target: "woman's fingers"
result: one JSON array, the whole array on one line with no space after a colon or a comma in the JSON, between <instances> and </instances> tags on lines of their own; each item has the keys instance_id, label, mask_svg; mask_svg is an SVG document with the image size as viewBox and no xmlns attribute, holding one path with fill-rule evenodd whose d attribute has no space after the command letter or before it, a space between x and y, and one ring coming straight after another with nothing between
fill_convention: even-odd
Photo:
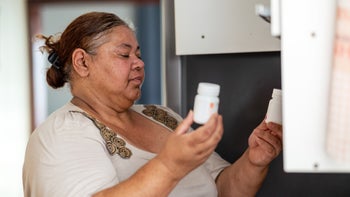
<instances>
[{"instance_id":1,"label":"woman's fingers","mask_svg":"<svg viewBox=\"0 0 350 197\"><path fill-rule=\"evenodd\" d=\"M190 128L193 122L193 112L191 109L186 117L180 124L176 129L175 132L175 134L179 134L180 135L186 133Z\"/></svg>"},{"instance_id":2,"label":"woman's fingers","mask_svg":"<svg viewBox=\"0 0 350 197\"><path fill-rule=\"evenodd\" d=\"M282 140L282 135L283 137L282 130L282 125L281 125L274 123L271 122L267 124L267 126L271 131L272 134L278 137Z\"/></svg>"},{"instance_id":3,"label":"woman's fingers","mask_svg":"<svg viewBox=\"0 0 350 197\"><path fill-rule=\"evenodd\" d=\"M188 136L190 140L190 145L194 147L199 153L210 152L210 153L214 151L218 143L221 139L222 138L223 130L222 116L215 114L209 120L206 124L194 131L190 133L189 134Z\"/></svg>"},{"instance_id":4,"label":"woman's fingers","mask_svg":"<svg viewBox=\"0 0 350 197\"><path fill-rule=\"evenodd\" d=\"M257 137L264 141L264 142L269 144L276 149L278 149L282 146L280 137L277 135L272 132L274 131L264 131L260 130L256 132Z\"/></svg>"}]
</instances>

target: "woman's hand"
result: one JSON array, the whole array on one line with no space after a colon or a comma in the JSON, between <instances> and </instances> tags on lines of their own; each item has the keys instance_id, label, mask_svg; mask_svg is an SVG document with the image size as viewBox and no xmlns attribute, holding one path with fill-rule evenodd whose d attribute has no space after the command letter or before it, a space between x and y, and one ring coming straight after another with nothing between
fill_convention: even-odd
<instances>
[{"instance_id":1,"label":"woman's hand","mask_svg":"<svg viewBox=\"0 0 350 197\"><path fill-rule=\"evenodd\" d=\"M282 126L271 122L267 123L263 120L258 127L256 127L250 136L248 142L249 146L248 151L248 159L252 164L257 166L266 167L272 160L278 156L282 149Z\"/></svg>"},{"instance_id":2,"label":"woman's hand","mask_svg":"<svg viewBox=\"0 0 350 197\"><path fill-rule=\"evenodd\" d=\"M187 132L193 122L193 113L191 110L188 115L184 120L177 128L174 132L170 134L164 147L157 157L167 166L172 175L177 179L181 179L187 174L205 162L215 149L218 143L221 139L223 132L223 127L222 116L217 114L213 114L206 124L191 132Z\"/></svg>"}]
</instances>

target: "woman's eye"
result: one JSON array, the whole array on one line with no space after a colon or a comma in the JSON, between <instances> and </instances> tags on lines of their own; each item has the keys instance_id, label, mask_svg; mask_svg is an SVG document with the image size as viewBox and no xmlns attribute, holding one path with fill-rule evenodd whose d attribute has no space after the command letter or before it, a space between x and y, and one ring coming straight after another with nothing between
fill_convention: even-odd
<instances>
[{"instance_id":1,"label":"woman's eye","mask_svg":"<svg viewBox=\"0 0 350 197\"><path fill-rule=\"evenodd\" d=\"M121 56L125 58L129 58L129 54L121 54Z\"/></svg>"},{"instance_id":2,"label":"woman's eye","mask_svg":"<svg viewBox=\"0 0 350 197\"><path fill-rule=\"evenodd\" d=\"M130 54L120 54L121 57L126 58L130 58ZM140 59L142 60L142 59L141 55L136 54L135 56Z\"/></svg>"}]
</instances>

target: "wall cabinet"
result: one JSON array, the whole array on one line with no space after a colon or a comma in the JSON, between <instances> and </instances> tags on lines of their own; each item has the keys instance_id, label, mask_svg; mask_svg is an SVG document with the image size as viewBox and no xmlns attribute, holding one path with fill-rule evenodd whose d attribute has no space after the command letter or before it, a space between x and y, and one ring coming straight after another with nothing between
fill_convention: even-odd
<instances>
[{"instance_id":1,"label":"wall cabinet","mask_svg":"<svg viewBox=\"0 0 350 197\"><path fill-rule=\"evenodd\" d=\"M271 35L270 24L255 14L255 8L257 4L269 6L270 0L175 0L174 9L175 7L175 26L176 48L176 55L204 54L234 53L245 52L280 51L280 40Z\"/></svg>"}]
</instances>

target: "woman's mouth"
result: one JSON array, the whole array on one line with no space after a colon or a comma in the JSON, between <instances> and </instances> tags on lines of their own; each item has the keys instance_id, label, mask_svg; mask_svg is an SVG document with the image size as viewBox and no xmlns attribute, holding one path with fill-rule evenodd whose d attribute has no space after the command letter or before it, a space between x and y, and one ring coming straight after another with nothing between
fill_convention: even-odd
<instances>
[{"instance_id":1,"label":"woman's mouth","mask_svg":"<svg viewBox=\"0 0 350 197\"><path fill-rule=\"evenodd\" d=\"M141 85L143 82L143 78L140 76L136 77L135 77L129 80L131 82L137 85Z\"/></svg>"}]
</instances>

